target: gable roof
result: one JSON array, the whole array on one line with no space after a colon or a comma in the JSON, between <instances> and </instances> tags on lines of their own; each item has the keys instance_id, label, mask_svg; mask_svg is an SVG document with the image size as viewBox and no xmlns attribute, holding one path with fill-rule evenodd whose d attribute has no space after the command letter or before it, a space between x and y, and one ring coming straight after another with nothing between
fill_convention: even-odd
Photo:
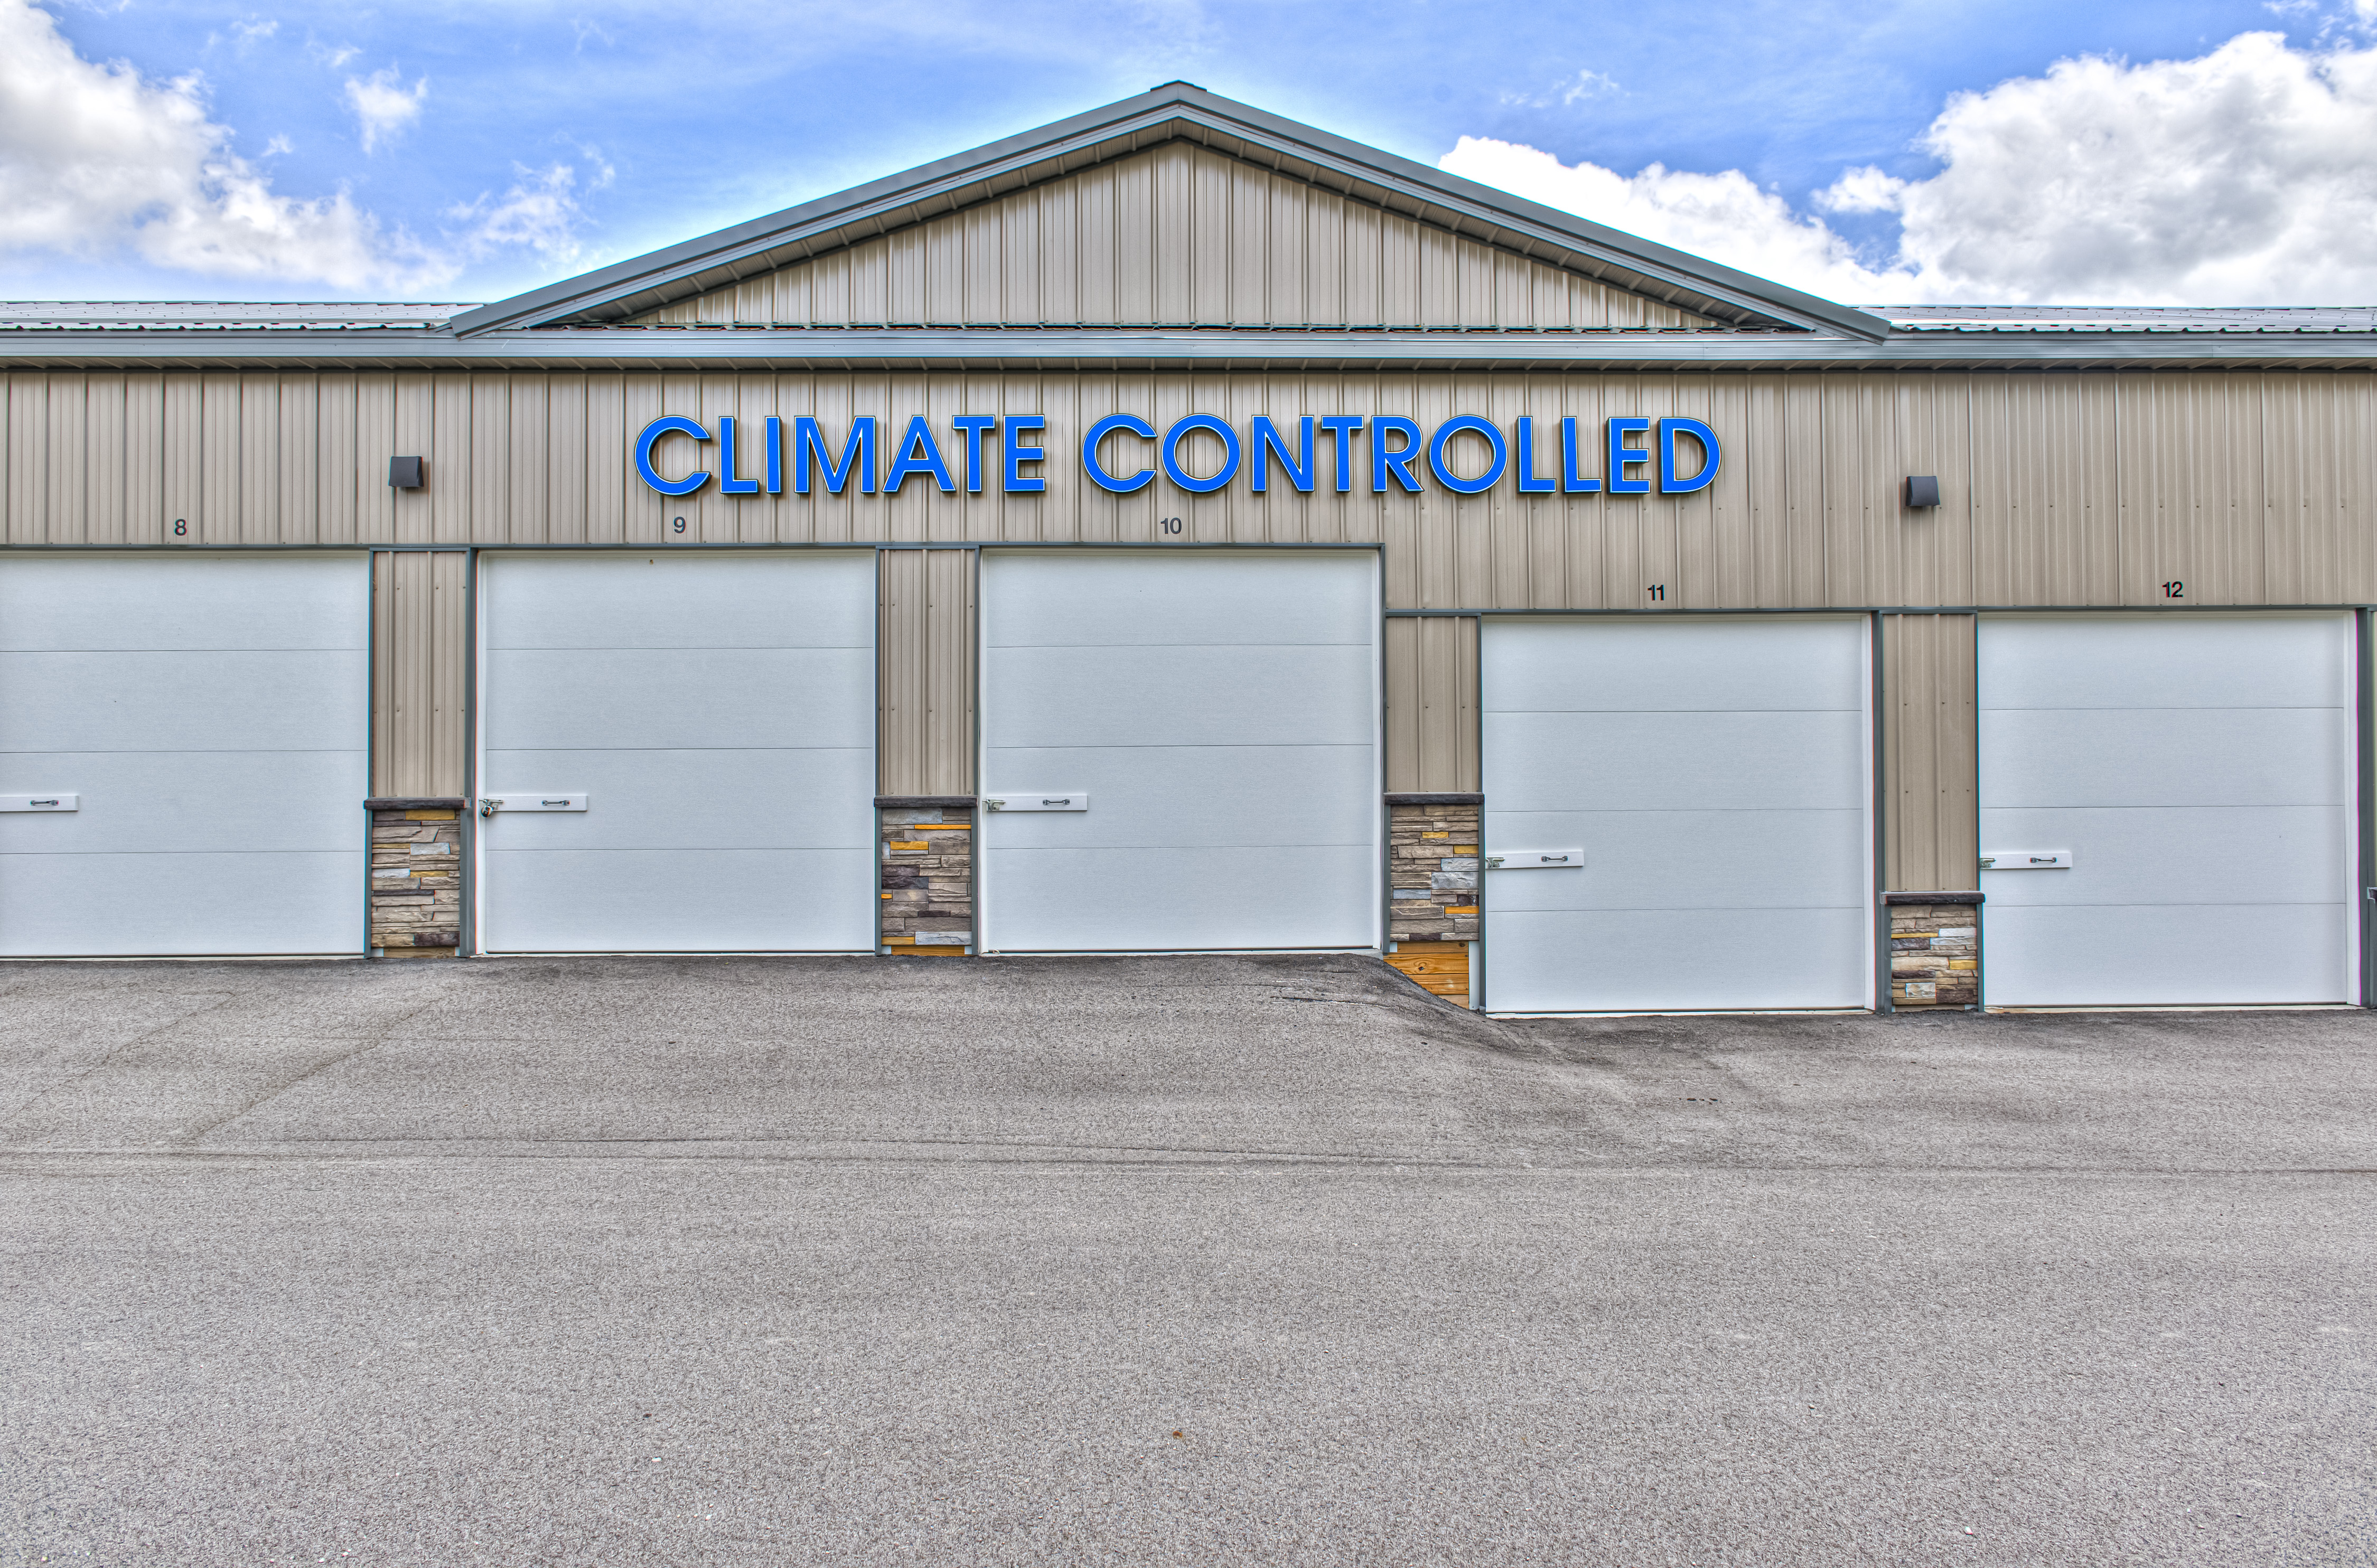
<instances>
[{"instance_id":1,"label":"gable roof","mask_svg":"<svg viewBox=\"0 0 2377 1568\"><path fill-rule=\"evenodd\" d=\"M460 339L500 330L618 323L702 293L1175 138L1186 138L1441 229L1735 326L1800 330L1875 342L1891 335L1887 320L1844 306L1177 82L1103 108L461 314L450 325Z\"/></svg>"}]
</instances>

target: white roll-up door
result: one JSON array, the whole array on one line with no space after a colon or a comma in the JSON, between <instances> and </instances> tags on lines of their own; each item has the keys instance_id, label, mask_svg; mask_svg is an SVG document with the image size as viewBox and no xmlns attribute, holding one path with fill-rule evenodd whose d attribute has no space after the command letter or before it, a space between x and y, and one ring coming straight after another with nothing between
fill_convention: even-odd
<instances>
[{"instance_id":1,"label":"white roll-up door","mask_svg":"<svg viewBox=\"0 0 2377 1568\"><path fill-rule=\"evenodd\" d=\"M360 954L364 941L370 611L368 556L359 553L300 557L233 555L10 556L0 560L0 944L7 956Z\"/></svg>"},{"instance_id":2,"label":"white roll-up door","mask_svg":"<svg viewBox=\"0 0 2377 1568\"><path fill-rule=\"evenodd\" d=\"M1980 844L1984 858L1984 1001L1991 1005L2214 1004L2345 1002L2358 999L2353 629L2348 615L2199 614L1984 618L1978 631Z\"/></svg>"},{"instance_id":3,"label":"white roll-up door","mask_svg":"<svg viewBox=\"0 0 2377 1568\"><path fill-rule=\"evenodd\" d=\"M1866 622L1797 616L1762 619L1487 620L1482 631L1487 1005L1496 1013L1828 1008L1870 1005L1873 968Z\"/></svg>"},{"instance_id":4,"label":"white roll-up door","mask_svg":"<svg viewBox=\"0 0 2377 1568\"><path fill-rule=\"evenodd\" d=\"M478 946L488 952L651 951L870 951L874 948L875 567L869 552L491 554L481 557L481 800L505 802L479 822Z\"/></svg>"},{"instance_id":5,"label":"white roll-up door","mask_svg":"<svg viewBox=\"0 0 2377 1568\"><path fill-rule=\"evenodd\" d=\"M1372 552L985 552L981 574L982 939L986 949L1017 952L1370 948L1379 942L1382 872L1377 561Z\"/></svg>"}]
</instances>

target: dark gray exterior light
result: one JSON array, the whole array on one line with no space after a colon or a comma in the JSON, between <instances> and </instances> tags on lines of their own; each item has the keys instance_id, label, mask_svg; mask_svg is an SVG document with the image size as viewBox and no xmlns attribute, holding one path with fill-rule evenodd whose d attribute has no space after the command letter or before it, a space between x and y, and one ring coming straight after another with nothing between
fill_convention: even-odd
<instances>
[{"instance_id":1,"label":"dark gray exterior light","mask_svg":"<svg viewBox=\"0 0 2377 1568\"><path fill-rule=\"evenodd\" d=\"M1936 476L1909 476L1905 481L1905 501L1907 507L1916 509L1938 507L1941 504L1940 481Z\"/></svg>"},{"instance_id":2,"label":"dark gray exterior light","mask_svg":"<svg viewBox=\"0 0 2377 1568\"><path fill-rule=\"evenodd\" d=\"M402 490L422 488L424 484L424 459L419 456L391 457L388 481L391 487Z\"/></svg>"}]
</instances>

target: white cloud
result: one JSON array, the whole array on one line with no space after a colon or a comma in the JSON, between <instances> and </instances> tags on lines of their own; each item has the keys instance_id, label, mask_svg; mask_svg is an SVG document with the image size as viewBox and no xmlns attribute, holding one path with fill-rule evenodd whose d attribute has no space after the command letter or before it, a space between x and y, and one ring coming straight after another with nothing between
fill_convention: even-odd
<instances>
[{"instance_id":1,"label":"white cloud","mask_svg":"<svg viewBox=\"0 0 2377 1568\"><path fill-rule=\"evenodd\" d=\"M252 18L248 20L233 24L232 31L243 47L271 38L277 33L280 25L277 18Z\"/></svg>"},{"instance_id":2,"label":"white cloud","mask_svg":"<svg viewBox=\"0 0 2377 1568\"><path fill-rule=\"evenodd\" d=\"M1440 165L1453 172L1630 232L1827 297L1856 300L1897 297L1913 282L1863 266L1848 241L1819 220L1796 214L1782 196L1761 188L1738 170L1708 174L1671 170L1654 163L1630 177L1588 162L1568 167L1539 148L1494 140L1463 137Z\"/></svg>"},{"instance_id":3,"label":"white cloud","mask_svg":"<svg viewBox=\"0 0 2377 1568\"><path fill-rule=\"evenodd\" d=\"M1615 77L1587 69L1580 71L1576 79L1562 95L1562 104L1572 104L1604 93L1623 93L1624 89Z\"/></svg>"},{"instance_id":4,"label":"white cloud","mask_svg":"<svg viewBox=\"0 0 2377 1568\"><path fill-rule=\"evenodd\" d=\"M1571 168L1535 148L1465 137L1442 161L1447 169L1820 294L1840 299L2154 304L2343 303L2377 300L2377 49L2292 50L2277 33L2246 33L2197 59L2140 64L2092 56L2058 62L2043 75L1953 96L1917 144L1941 164L1931 176L1903 181L1872 167L1846 171L1815 203L1834 212L1894 213L1901 228L1895 255L1864 257L1819 217L1799 212L1739 172L1681 173L1654 165L1629 177L1587 162Z\"/></svg>"},{"instance_id":5,"label":"white cloud","mask_svg":"<svg viewBox=\"0 0 2377 1568\"><path fill-rule=\"evenodd\" d=\"M284 134L277 134L269 140L264 149L264 156L268 157L291 154L293 150L293 142Z\"/></svg>"},{"instance_id":6,"label":"white cloud","mask_svg":"<svg viewBox=\"0 0 2377 1568\"><path fill-rule=\"evenodd\" d=\"M574 254L573 227L581 220L572 165L528 172L501 198L488 198L450 214L461 226L429 244L358 208L344 191L313 200L278 195L268 174L232 150L233 130L210 119L202 79L194 75L161 83L121 63L101 65L79 58L51 16L26 0L0 0L0 251L44 251L80 258L130 255L158 267L215 277L410 293L450 280L467 260L504 246L524 246L558 260ZM287 138L275 137L265 156L288 151Z\"/></svg>"},{"instance_id":7,"label":"white cloud","mask_svg":"<svg viewBox=\"0 0 2377 1568\"><path fill-rule=\"evenodd\" d=\"M327 69L337 71L362 53L360 47L349 44L334 48L309 41L306 46L307 53Z\"/></svg>"},{"instance_id":8,"label":"white cloud","mask_svg":"<svg viewBox=\"0 0 2377 1568\"><path fill-rule=\"evenodd\" d=\"M508 246L527 246L555 263L567 263L579 252L574 231L583 214L575 197L576 174L572 165L555 164L539 172L515 164L516 181L500 199L483 194L477 200L449 208L446 217L461 226L452 238L471 255L477 255ZM594 188L607 184L612 171L604 165Z\"/></svg>"},{"instance_id":9,"label":"white cloud","mask_svg":"<svg viewBox=\"0 0 2377 1568\"><path fill-rule=\"evenodd\" d=\"M424 77L408 89L401 85L397 70L391 65L363 78L350 77L345 82L345 98L359 120L363 149L368 154L383 142L391 140L417 119L429 87Z\"/></svg>"}]
</instances>

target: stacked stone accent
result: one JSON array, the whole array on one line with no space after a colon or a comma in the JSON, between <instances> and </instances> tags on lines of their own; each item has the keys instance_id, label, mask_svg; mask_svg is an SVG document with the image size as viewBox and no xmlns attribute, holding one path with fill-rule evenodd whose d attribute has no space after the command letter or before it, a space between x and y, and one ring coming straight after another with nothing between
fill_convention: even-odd
<instances>
[{"instance_id":1,"label":"stacked stone accent","mask_svg":"<svg viewBox=\"0 0 2377 1568\"><path fill-rule=\"evenodd\" d=\"M1883 896L1890 924L1891 969L1890 996L1894 1009L1974 1008L1979 1002L1979 919L1982 895L1976 893L1893 893Z\"/></svg>"},{"instance_id":2,"label":"stacked stone accent","mask_svg":"<svg viewBox=\"0 0 2377 1568\"><path fill-rule=\"evenodd\" d=\"M1461 794L1389 797L1391 902L1388 962L1430 992L1466 1004L1470 994L1469 948L1482 934L1481 902L1482 796Z\"/></svg>"},{"instance_id":3,"label":"stacked stone accent","mask_svg":"<svg viewBox=\"0 0 2377 1568\"><path fill-rule=\"evenodd\" d=\"M368 944L376 956L393 957L453 956L458 949L461 914L462 801L440 798L405 799L377 798L365 802L371 814L368 917Z\"/></svg>"},{"instance_id":4,"label":"stacked stone accent","mask_svg":"<svg viewBox=\"0 0 2377 1568\"><path fill-rule=\"evenodd\" d=\"M881 848L880 878L880 942L884 952L898 955L965 956L972 943L973 801L966 798L880 797L878 802Z\"/></svg>"}]
</instances>

